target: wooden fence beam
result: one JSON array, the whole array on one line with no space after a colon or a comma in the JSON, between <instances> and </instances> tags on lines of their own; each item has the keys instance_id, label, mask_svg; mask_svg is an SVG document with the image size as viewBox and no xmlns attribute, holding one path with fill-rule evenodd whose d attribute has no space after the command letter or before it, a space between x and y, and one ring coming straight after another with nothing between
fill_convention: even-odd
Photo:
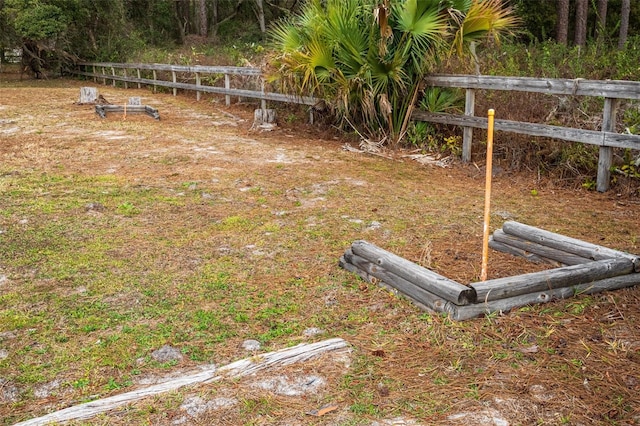
<instances>
[{"instance_id":1,"label":"wooden fence beam","mask_svg":"<svg viewBox=\"0 0 640 426\"><path fill-rule=\"evenodd\" d=\"M227 72L225 75L224 73L224 86L226 90L230 90L231 89L230 84L230 76ZM225 104L228 106L230 106L231 100L231 96L227 94L226 96L225 94Z\"/></svg>"},{"instance_id":2,"label":"wooden fence beam","mask_svg":"<svg viewBox=\"0 0 640 426\"><path fill-rule=\"evenodd\" d=\"M603 193L609 189L610 179L610 169L612 165L613 157L613 149L610 147L601 146L599 149L599 156L597 174L597 182L596 190ZM605 98L602 127L602 132L615 132L615 126L618 101L617 99Z\"/></svg>"},{"instance_id":3,"label":"wooden fence beam","mask_svg":"<svg viewBox=\"0 0 640 426\"><path fill-rule=\"evenodd\" d=\"M197 87L201 86L201 80L200 73L196 72L195 74L196 84ZM196 100L199 101L200 101L201 97L201 92L200 90L196 90Z\"/></svg>"},{"instance_id":4,"label":"wooden fence beam","mask_svg":"<svg viewBox=\"0 0 640 426\"><path fill-rule=\"evenodd\" d=\"M495 123L495 130L563 140L601 146L636 149L640 149L640 135L632 135L579 129L541 124L498 119ZM413 110L412 119L436 123L472 127L476 128L487 129L487 119L483 117L473 117L461 115L438 113L439 114Z\"/></svg>"},{"instance_id":5,"label":"wooden fence beam","mask_svg":"<svg viewBox=\"0 0 640 426\"><path fill-rule=\"evenodd\" d=\"M463 129L463 137L462 160L464 162L471 162L473 131L473 126L464 126ZM465 116L475 116L475 89L466 89L465 94Z\"/></svg>"}]
</instances>

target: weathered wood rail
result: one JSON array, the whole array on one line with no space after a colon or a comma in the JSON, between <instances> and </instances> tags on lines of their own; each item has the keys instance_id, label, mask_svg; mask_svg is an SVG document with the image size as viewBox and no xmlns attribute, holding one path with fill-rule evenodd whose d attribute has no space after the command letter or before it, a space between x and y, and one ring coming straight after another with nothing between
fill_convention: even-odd
<instances>
[{"instance_id":1,"label":"weathered wood rail","mask_svg":"<svg viewBox=\"0 0 640 426\"><path fill-rule=\"evenodd\" d=\"M561 265L556 268L538 272L472 283L467 286L448 279L364 241L356 241L346 250L339 263L343 268L358 275L366 281L375 282L399 292L424 309L448 314L453 320L465 320L484 314L507 311L524 305L550 302L554 300L572 297L578 294L589 294L628 287L640 284L640 256L611 249L516 222L504 222L502 229L495 231L489 247L535 261L545 261Z\"/></svg>"},{"instance_id":2,"label":"weathered wood rail","mask_svg":"<svg viewBox=\"0 0 640 426\"><path fill-rule=\"evenodd\" d=\"M463 127L463 161L471 161L473 128L487 129L487 119L474 116L476 92L482 90L517 91L552 95L604 97L603 119L600 131L587 130L541 124L495 119L494 130L584 143L600 146L597 180L597 190L601 192L608 190L613 156L613 148L627 148L640 150L640 136L617 133L615 127L617 108L620 100L640 100L640 82L615 80L602 81L579 79L555 79L516 77L459 75L434 75L425 79L430 86L460 88L465 89L465 115L428 113L423 111L414 111L412 119Z\"/></svg>"},{"instance_id":3,"label":"weathered wood rail","mask_svg":"<svg viewBox=\"0 0 640 426\"><path fill-rule=\"evenodd\" d=\"M144 85L153 87L155 92L157 86L171 88L175 97L178 90L196 91L196 99L200 100L201 93L211 93L225 95L226 105L230 104L232 95L237 97L258 99L262 100L262 109L266 109L266 101L273 101L307 105L313 106L319 101L313 97L290 95L266 91L261 69L254 67L215 66L191 66L160 64L89 62L80 62L76 69L70 71L74 74L92 78L96 81L101 80L105 86L109 82L115 86L117 82L123 82L126 89L129 84L136 84L139 89ZM254 78L254 83L259 86L261 90L250 90L231 87L231 76L241 76ZM206 85L203 76L223 76L223 86ZM185 83L180 80L195 80L195 83ZM171 75L170 81L161 77Z\"/></svg>"}]
</instances>

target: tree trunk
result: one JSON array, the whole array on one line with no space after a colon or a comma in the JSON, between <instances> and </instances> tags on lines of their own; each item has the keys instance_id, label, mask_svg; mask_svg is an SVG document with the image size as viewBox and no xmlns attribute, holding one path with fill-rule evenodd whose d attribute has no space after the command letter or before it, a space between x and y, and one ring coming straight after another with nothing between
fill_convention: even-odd
<instances>
[{"instance_id":1,"label":"tree trunk","mask_svg":"<svg viewBox=\"0 0 640 426\"><path fill-rule=\"evenodd\" d=\"M608 0L598 0L597 7L597 15L598 21L596 31L598 40L602 40L606 34L606 26L607 12Z\"/></svg>"},{"instance_id":2,"label":"tree trunk","mask_svg":"<svg viewBox=\"0 0 640 426\"><path fill-rule=\"evenodd\" d=\"M557 5L557 12L556 35L556 40L558 43L566 45L568 41L568 32L569 10L570 3L569 0L558 0Z\"/></svg>"},{"instance_id":3,"label":"tree trunk","mask_svg":"<svg viewBox=\"0 0 640 426\"><path fill-rule=\"evenodd\" d=\"M218 0L212 0L211 4L212 12L212 21L211 30L213 37L217 37L218 33L218 25L219 17L218 4Z\"/></svg>"},{"instance_id":4,"label":"tree trunk","mask_svg":"<svg viewBox=\"0 0 640 426\"><path fill-rule=\"evenodd\" d=\"M264 9L263 0L255 0L257 8L256 12L262 34L266 34L266 25L265 20Z\"/></svg>"},{"instance_id":5,"label":"tree trunk","mask_svg":"<svg viewBox=\"0 0 640 426\"><path fill-rule=\"evenodd\" d=\"M174 14L178 28L178 41L181 45L183 43L186 35L187 35L188 23L188 15L189 14L185 15L184 10L184 2L181 0L175 2Z\"/></svg>"},{"instance_id":6,"label":"tree trunk","mask_svg":"<svg viewBox=\"0 0 640 426\"><path fill-rule=\"evenodd\" d=\"M627 37L628 33L630 12L631 7L630 0L622 0L620 30L619 34L618 47L620 50L624 49L627 41Z\"/></svg>"},{"instance_id":7,"label":"tree trunk","mask_svg":"<svg viewBox=\"0 0 640 426\"><path fill-rule=\"evenodd\" d=\"M574 41L575 45L580 46L584 46L586 43L587 26L588 4L589 0L576 0L575 32Z\"/></svg>"},{"instance_id":8,"label":"tree trunk","mask_svg":"<svg viewBox=\"0 0 640 426\"><path fill-rule=\"evenodd\" d=\"M207 0L199 0L199 35L205 38L208 36L208 30L207 7Z\"/></svg>"}]
</instances>

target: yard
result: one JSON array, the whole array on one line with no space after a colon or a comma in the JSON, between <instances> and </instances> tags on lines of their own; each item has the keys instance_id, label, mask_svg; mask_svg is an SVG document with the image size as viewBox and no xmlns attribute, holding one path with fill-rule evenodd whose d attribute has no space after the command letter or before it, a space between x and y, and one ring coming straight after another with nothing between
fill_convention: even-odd
<instances>
[{"instance_id":1,"label":"yard","mask_svg":"<svg viewBox=\"0 0 640 426\"><path fill-rule=\"evenodd\" d=\"M280 105L278 128L268 132L252 128L253 105L224 106L224 99L162 93L69 80L22 80L0 73L0 420L8 425L80 403L128 391L211 364L221 366L265 352L335 337L345 339L351 350L250 377L188 387L94 417L92 424L408 425L507 424L640 425L640 289L635 288L554 302L460 323L421 311L409 302L338 267L338 258L354 240L364 239L459 282L468 283L478 279L481 265L484 174L483 164L423 165L396 152L384 156L355 153L342 147L358 143L305 123ZM506 220L514 220L619 250L640 254L640 200L623 195L570 189L532 173L511 173L499 165L493 182L492 231ZM159 122L145 115L115 114L99 119L91 105L77 105L80 86L95 85L107 101L122 105L133 95L160 112ZM490 278L515 275L545 268L493 251L488 259ZM150 355L167 344L182 356L162 362ZM319 417L305 414L328 404L337 408ZM248 339L259 341L261 348L249 352L242 345ZM507 135L497 135L496 144L508 144Z\"/></svg>"}]
</instances>

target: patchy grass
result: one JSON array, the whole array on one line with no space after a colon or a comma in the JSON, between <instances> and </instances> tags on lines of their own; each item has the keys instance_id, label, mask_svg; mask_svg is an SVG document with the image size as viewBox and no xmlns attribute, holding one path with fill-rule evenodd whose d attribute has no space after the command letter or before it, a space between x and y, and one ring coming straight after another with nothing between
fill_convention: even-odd
<instances>
[{"instance_id":1,"label":"patchy grass","mask_svg":"<svg viewBox=\"0 0 640 426\"><path fill-rule=\"evenodd\" d=\"M234 398L235 403L193 415L206 424L370 424L375 420L405 417L433 424L450 424L449 415L494 409L514 424L632 424L639 422L640 344L639 289L576 298L461 323L417 310L413 305L338 268L337 259L354 240L363 238L460 282L476 281L480 269L484 171L460 164L448 169L427 168L410 162L358 155L341 150L342 141L321 137L320 130L286 119L274 134L250 133L250 121L218 126L223 117L218 99L205 97L199 104L187 97L99 86L100 93L115 103L135 94L161 111L161 122L135 116L100 119L86 106L75 106L79 82L53 80L10 87L0 84L0 189L2 193L0 220L0 417L5 425L78 403L130 390L147 380L210 363L222 365L250 355L240 347L245 339L258 339L266 352L309 340L303 332L310 327L325 331L312 339L340 336L354 347L350 368L335 368L326 360L293 368L327 375L329 381L321 393L302 397L287 397L225 381L150 399L96 420L108 424L168 424L184 415L183 405L196 393L203 399ZM535 176L506 174L495 179L493 208L526 223L621 250L638 253L640 213L637 199L565 189ZM491 253L490 276L513 276L539 268L507 255ZM167 343L181 350L183 360L160 364L149 355ZM340 410L317 420L303 414L326 403L338 403ZM250 118L251 109L235 106L233 115ZM504 219L495 215L491 228L498 228Z\"/></svg>"}]
</instances>

